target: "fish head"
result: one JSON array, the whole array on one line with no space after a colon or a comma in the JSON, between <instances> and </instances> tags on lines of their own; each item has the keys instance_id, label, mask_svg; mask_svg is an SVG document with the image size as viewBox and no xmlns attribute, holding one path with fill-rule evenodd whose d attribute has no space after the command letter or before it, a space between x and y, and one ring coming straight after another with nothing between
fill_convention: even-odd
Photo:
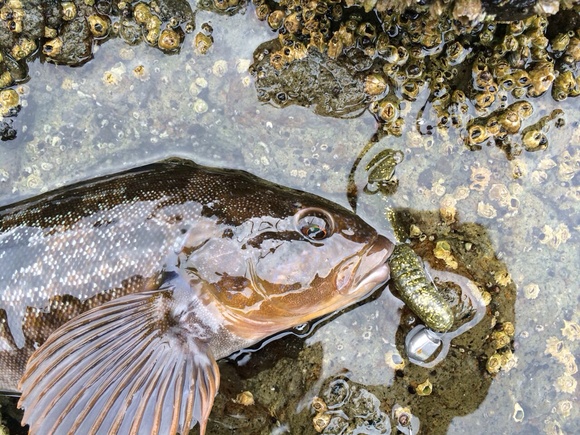
<instances>
[{"instance_id":1,"label":"fish head","mask_svg":"<svg viewBox=\"0 0 580 435\"><path fill-rule=\"evenodd\" d=\"M364 298L389 278L388 258L394 247L393 243L352 212L338 205L314 196L303 195L298 199L278 196L271 199L277 201L277 208L269 208L267 212L255 213L246 220L228 228L227 236L203 245L216 261L197 261L198 264L213 264L214 270L195 270L198 277L202 275L214 297L219 303L233 333L251 341L257 341L272 334L322 316L347 306Z\"/></svg>"}]
</instances>

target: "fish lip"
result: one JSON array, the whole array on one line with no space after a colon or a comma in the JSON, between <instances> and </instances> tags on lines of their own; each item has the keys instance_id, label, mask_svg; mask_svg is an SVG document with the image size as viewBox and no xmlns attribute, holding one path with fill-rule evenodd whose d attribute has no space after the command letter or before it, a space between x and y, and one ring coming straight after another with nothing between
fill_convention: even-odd
<instances>
[{"instance_id":1,"label":"fish lip","mask_svg":"<svg viewBox=\"0 0 580 435\"><path fill-rule=\"evenodd\" d=\"M389 265L385 263L381 264L372 270L361 279L355 288L358 290L364 287L369 289L369 290L387 282L390 277L390 270Z\"/></svg>"},{"instance_id":2,"label":"fish lip","mask_svg":"<svg viewBox=\"0 0 580 435\"><path fill-rule=\"evenodd\" d=\"M364 254L360 260L356 263L351 271L351 276L348 281L350 281L351 287L347 294L368 293L378 286L387 282L390 277L390 269L387 260L390 256L394 248L394 244L384 236L378 235L375 241ZM357 276L360 270L368 270L367 273L361 276Z\"/></svg>"}]
</instances>

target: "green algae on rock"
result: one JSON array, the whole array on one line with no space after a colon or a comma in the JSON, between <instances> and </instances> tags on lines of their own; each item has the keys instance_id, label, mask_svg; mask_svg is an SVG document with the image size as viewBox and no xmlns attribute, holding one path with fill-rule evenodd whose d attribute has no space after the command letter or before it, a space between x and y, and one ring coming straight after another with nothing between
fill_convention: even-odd
<instances>
[{"instance_id":1,"label":"green algae on rock","mask_svg":"<svg viewBox=\"0 0 580 435\"><path fill-rule=\"evenodd\" d=\"M436 331L444 332L450 329L454 322L453 312L441 294L425 274L421 260L407 244L398 244L394 249L389 261L392 282L400 297L413 312L424 322L426 326Z\"/></svg>"}]
</instances>

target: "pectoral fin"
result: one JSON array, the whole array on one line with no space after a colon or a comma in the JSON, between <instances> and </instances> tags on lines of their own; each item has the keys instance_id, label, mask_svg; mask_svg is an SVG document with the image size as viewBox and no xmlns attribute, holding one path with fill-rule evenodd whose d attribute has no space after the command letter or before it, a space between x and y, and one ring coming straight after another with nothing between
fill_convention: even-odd
<instances>
[{"instance_id":1,"label":"pectoral fin","mask_svg":"<svg viewBox=\"0 0 580 435\"><path fill-rule=\"evenodd\" d=\"M190 325L185 325L171 290L157 290L128 295L110 301L78 316L54 332L49 338L30 358L20 384L22 395L18 406L25 408L23 424L30 424L30 434L165 434L186 433L198 420L202 435L220 382L218 367L206 343Z\"/></svg>"}]
</instances>

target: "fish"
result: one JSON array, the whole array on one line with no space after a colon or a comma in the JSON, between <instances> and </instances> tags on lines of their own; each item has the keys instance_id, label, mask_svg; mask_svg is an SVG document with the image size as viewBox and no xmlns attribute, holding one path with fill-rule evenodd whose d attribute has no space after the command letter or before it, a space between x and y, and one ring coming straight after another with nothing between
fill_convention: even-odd
<instances>
[{"instance_id":1,"label":"fish","mask_svg":"<svg viewBox=\"0 0 580 435\"><path fill-rule=\"evenodd\" d=\"M390 269L387 261L394 249L393 243L351 211L321 197L274 184L243 171L205 167L186 160L171 159L112 175L87 181L0 208L0 391L20 395L18 406L24 409L22 424L29 424L29 434L164 434L185 433L197 424L204 435L214 398L218 392L220 376L216 361L277 333L328 314L362 300L389 280Z\"/></svg>"}]
</instances>

